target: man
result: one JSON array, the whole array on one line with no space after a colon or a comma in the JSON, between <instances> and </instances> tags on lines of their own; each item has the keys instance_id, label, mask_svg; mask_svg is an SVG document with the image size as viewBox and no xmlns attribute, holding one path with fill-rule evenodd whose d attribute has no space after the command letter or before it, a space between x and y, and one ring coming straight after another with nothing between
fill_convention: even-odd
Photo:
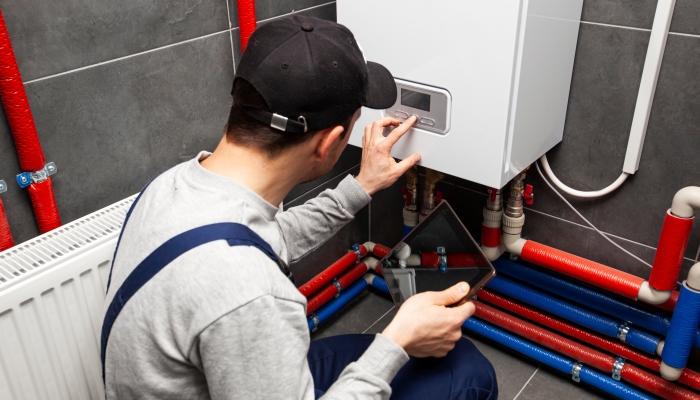
<instances>
[{"instance_id":1,"label":"man","mask_svg":"<svg viewBox=\"0 0 700 400\"><path fill-rule=\"evenodd\" d=\"M371 336L342 336L310 343L305 312L306 301L289 278L286 263L300 259L334 234L371 200L371 195L391 185L421 158L415 154L398 163L390 156L391 147L416 122L414 117L402 124L388 117L365 128L361 169L358 177L347 176L335 190L328 190L305 204L282 213L280 205L294 185L316 179L329 171L343 151L362 106L380 109L392 106L397 95L392 75L382 66L366 62L350 31L338 24L311 18L295 17L267 23L255 32L240 63L234 83L232 107L224 136L213 154L202 152L197 158L166 171L144 189L127 217L111 272L102 342L107 399L163 398L262 399L389 398L393 377L395 395L402 397L496 399L497 389L492 366L461 334L460 324L474 312L474 305L464 299L469 287L465 282L443 292L419 294L408 300L382 334ZM384 138L384 128L395 128Z\"/></svg>"}]
</instances>

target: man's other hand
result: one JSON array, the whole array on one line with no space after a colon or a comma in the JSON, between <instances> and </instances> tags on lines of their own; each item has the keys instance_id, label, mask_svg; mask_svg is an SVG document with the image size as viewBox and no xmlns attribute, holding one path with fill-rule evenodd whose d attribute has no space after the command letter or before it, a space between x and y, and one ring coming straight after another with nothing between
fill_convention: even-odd
<instances>
[{"instance_id":1,"label":"man's other hand","mask_svg":"<svg viewBox=\"0 0 700 400\"><path fill-rule=\"evenodd\" d=\"M356 179L370 196L382 189L389 187L399 179L405 172L416 164L421 158L419 154L414 154L397 163L390 154L393 146L417 121L417 116L411 116L402 124L397 120L388 117L374 122L366 127L362 142L362 159L360 172ZM395 127L389 135L384 138L383 134L384 128L389 126Z\"/></svg>"},{"instance_id":2,"label":"man's other hand","mask_svg":"<svg viewBox=\"0 0 700 400\"><path fill-rule=\"evenodd\" d=\"M464 281L446 290L439 292L424 292L410 297L401 307L392 321L382 334L392 340L403 348L408 355L416 357L442 357L455 347L455 343L462 337L461 327L465 320L472 316L475 311L475 305L470 301L465 301L465 297L469 291L469 285Z\"/></svg>"}]
</instances>

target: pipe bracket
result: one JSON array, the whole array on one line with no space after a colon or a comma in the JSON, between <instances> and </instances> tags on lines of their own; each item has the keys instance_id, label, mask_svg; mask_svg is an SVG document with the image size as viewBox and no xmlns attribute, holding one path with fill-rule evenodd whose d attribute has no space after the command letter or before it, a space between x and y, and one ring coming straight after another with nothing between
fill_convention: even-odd
<instances>
[{"instance_id":1,"label":"pipe bracket","mask_svg":"<svg viewBox=\"0 0 700 400\"><path fill-rule=\"evenodd\" d=\"M626 343L627 334L629 333L630 327L628 323L629 322L623 322L618 329L617 336L617 337L621 342Z\"/></svg>"},{"instance_id":2,"label":"pipe bracket","mask_svg":"<svg viewBox=\"0 0 700 400\"><path fill-rule=\"evenodd\" d=\"M314 313L310 315L309 318L313 323L313 327L311 331L311 332L315 332L320 324L320 321L318 317L315 313Z\"/></svg>"},{"instance_id":3,"label":"pipe bracket","mask_svg":"<svg viewBox=\"0 0 700 400\"><path fill-rule=\"evenodd\" d=\"M440 246L441 247L437 247L438 261L438 269L440 273L446 273L447 271L447 258L446 251L444 247Z\"/></svg>"},{"instance_id":4,"label":"pipe bracket","mask_svg":"<svg viewBox=\"0 0 700 400\"><path fill-rule=\"evenodd\" d=\"M335 278L332 282L333 285L337 288L337 292L335 296L335 298L338 298L340 295L340 293L343 289L342 284L336 279Z\"/></svg>"},{"instance_id":5,"label":"pipe bracket","mask_svg":"<svg viewBox=\"0 0 700 400\"><path fill-rule=\"evenodd\" d=\"M355 261L355 265L359 265L361 261L362 257L362 253L360 249L360 245L356 243L352 247L352 251L354 251L357 256L357 260Z\"/></svg>"},{"instance_id":6,"label":"pipe bracket","mask_svg":"<svg viewBox=\"0 0 700 400\"><path fill-rule=\"evenodd\" d=\"M0 180L0 194L6 192L7 190L7 185L4 180Z\"/></svg>"},{"instance_id":7,"label":"pipe bracket","mask_svg":"<svg viewBox=\"0 0 700 400\"><path fill-rule=\"evenodd\" d=\"M576 382L580 382L580 373L584 365L580 362L576 362L578 363L575 363L572 369L572 380Z\"/></svg>"},{"instance_id":8,"label":"pipe bracket","mask_svg":"<svg viewBox=\"0 0 700 400\"><path fill-rule=\"evenodd\" d=\"M618 381L622 380L621 379L621 373L625 363L625 359L621 357L616 357L616 360L613 366L612 373L612 378Z\"/></svg>"},{"instance_id":9,"label":"pipe bracket","mask_svg":"<svg viewBox=\"0 0 700 400\"><path fill-rule=\"evenodd\" d=\"M49 162L41 169L37 171L33 172L24 172L17 175L16 178L18 184L21 188L25 188L29 186L34 183L39 183L45 181L49 176L53 175L58 172L56 164L53 162Z\"/></svg>"}]
</instances>

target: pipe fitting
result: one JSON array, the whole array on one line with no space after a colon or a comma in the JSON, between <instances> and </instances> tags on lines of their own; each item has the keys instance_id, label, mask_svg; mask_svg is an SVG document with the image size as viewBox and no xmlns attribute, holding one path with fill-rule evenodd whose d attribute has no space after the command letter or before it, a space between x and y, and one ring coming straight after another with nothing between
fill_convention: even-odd
<instances>
[{"instance_id":1,"label":"pipe fitting","mask_svg":"<svg viewBox=\"0 0 700 400\"><path fill-rule=\"evenodd\" d=\"M497 247L492 247L482 246L482 250L484 254L489 261L494 261L498 259L505 251L506 250L503 244L502 244Z\"/></svg>"},{"instance_id":2,"label":"pipe fitting","mask_svg":"<svg viewBox=\"0 0 700 400\"><path fill-rule=\"evenodd\" d=\"M637 299L647 303L656 305L664 303L670 299L672 291L662 291L655 289L650 285L648 281L644 281L640 286L639 291L637 295Z\"/></svg>"},{"instance_id":3,"label":"pipe fitting","mask_svg":"<svg viewBox=\"0 0 700 400\"><path fill-rule=\"evenodd\" d=\"M700 263L697 263L691 267L688 274L686 281L687 286L696 291L700 291Z\"/></svg>"},{"instance_id":4,"label":"pipe fitting","mask_svg":"<svg viewBox=\"0 0 700 400\"><path fill-rule=\"evenodd\" d=\"M505 229L502 238L502 243L505 250L514 255L519 256L522 254L523 248L528 240L521 238L519 234L513 234L505 233Z\"/></svg>"},{"instance_id":5,"label":"pipe fitting","mask_svg":"<svg viewBox=\"0 0 700 400\"><path fill-rule=\"evenodd\" d=\"M7 185L4 180L0 180L0 194L1 194L7 191Z\"/></svg>"},{"instance_id":6,"label":"pipe fitting","mask_svg":"<svg viewBox=\"0 0 700 400\"><path fill-rule=\"evenodd\" d=\"M486 208L493 211L502 211L503 207L503 199L501 189L487 188L488 197L487 202Z\"/></svg>"},{"instance_id":7,"label":"pipe fitting","mask_svg":"<svg viewBox=\"0 0 700 400\"><path fill-rule=\"evenodd\" d=\"M700 209L700 187L692 186L681 189L677 192L673 199L671 210L672 214L678 217L685 218L691 218L695 215L695 210Z\"/></svg>"},{"instance_id":8,"label":"pipe fitting","mask_svg":"<svg viewBox=\"0 0 700 400\"><path fill-rule=\"evenodd\" d=\"M374 249L375 243L370 241L368 241L363 244L363 246L366 248L368 252L372 252Z\"/></svg>"},{"instance_id":9,"label":"pipe fitting","mask_svg":"<svg viewBox=\"0 0 700 400\"><path fill-rule=\"evenodd\" d=\"M373 257L367 257L361 261L370 269L374 271L376 271L379 260Z\"/></svg>"},{"instance_id":10,"label":"pipe fitting","mask_svg":"<svg viewBox=\"0 0 700 400\"><path fill-rule=\"evenodd\" d=\"M524 180L526 176L525 170L515 178L511 181L509 197L507 203L505 210L505 215L516 218L523 215L523 192L525 188Z\"/></svg>"}]
</instances>

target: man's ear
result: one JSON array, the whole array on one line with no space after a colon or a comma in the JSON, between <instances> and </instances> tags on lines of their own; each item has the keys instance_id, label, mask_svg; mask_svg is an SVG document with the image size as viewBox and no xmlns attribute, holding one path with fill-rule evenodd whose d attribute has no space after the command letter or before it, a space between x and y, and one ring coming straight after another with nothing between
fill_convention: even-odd
<instances>
[{"instance_id":1,"label":"man's ear","mask_svg":"<svg viewBox=\"0 0 700 400\"><path fill-rule=\"evenodd\" d=\"M333 148L334 144L335 143L341 140L341 136L345 129L339 125L337 126L320 131L317 133L318 137L315 150L314 155L317 161L325 161Z\"/></svg>"}]
</instances>

